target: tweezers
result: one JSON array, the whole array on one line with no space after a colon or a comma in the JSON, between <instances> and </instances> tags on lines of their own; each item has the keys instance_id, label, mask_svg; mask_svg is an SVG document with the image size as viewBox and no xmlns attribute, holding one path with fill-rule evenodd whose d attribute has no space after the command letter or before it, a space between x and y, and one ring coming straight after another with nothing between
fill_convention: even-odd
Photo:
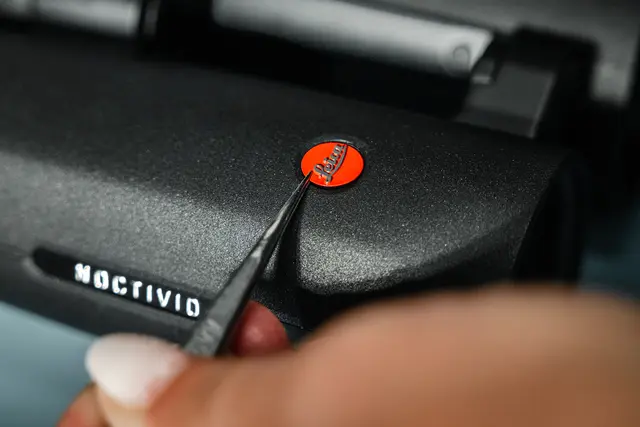
<instances>
[{"instance_id":1,"label":"tweezers","mask_svg":"<svg viewBox=\"0 0 640 427\"><path fill-rule=\"evenodd\" d=\"M256 283L263 273L278 243L288 226L310 184L311 171L300 183L281 209L273 222L266 230L250 252L216 297L211 306L197 323L183 348L187 353L197 356L213 356L218 355L227 350L228 340L248 302L252 291Z\"/></svg>"}]
</instances>

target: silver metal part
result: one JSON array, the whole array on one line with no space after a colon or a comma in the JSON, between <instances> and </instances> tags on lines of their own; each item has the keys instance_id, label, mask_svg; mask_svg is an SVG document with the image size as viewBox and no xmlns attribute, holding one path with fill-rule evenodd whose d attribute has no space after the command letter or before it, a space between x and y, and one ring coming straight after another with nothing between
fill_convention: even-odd
<instances>
[{"instance_id":1,"label":"silver metal part","mask_svg":"<svg viewBox=\"0 0 640 427\"><path fill-rule=\"evenodd\" d=\"M89 30L100 33L121 37L133 37L136 33L141 11L141 3L137 0L0 0L0 13L19 19L36 20Z\"/></svg>"},{"instance_id":2,"label":"silver metal part","mask_svg":"<svg viewBox=\"0 0 640 427\"><path fill-rule=\"evenodd\" d=\"M390 7L402 7L421 13L453 18L494 29L498 33L509 35L521 29L530 29L578 39L593 43L598 52L591 84L591 93L592 99L619 107L625 107L631 99L640 46L640 1L636 0L458 0L375 0Z\"/></svg>"},{"instance_id":3,"label":"silver metal part","mask_svg":"<svg viewBox=\"0 0 640 427\"><path fill-rule=\"evenodd\" d=\"M416 69L448 74L467 76L481 57L493 39L493 34L488 30L470 26L451 24L398 13L361 4L335 0L214 0L212 12L215 22L222 27L258 32L316 48L337 51L360 56L370 57Z\"/></svg>"},{"instance_id":4,"label":"silver metal part","mask_svg":"<svg viewBox=\"0 0 640 427\"><path fill-rule=\"evenodd\" d=\"M0 0L0 14L11 17L15 18L19 18L23 19L31 17L37 4L38 0Z\"/></svg>"}]
</instances>

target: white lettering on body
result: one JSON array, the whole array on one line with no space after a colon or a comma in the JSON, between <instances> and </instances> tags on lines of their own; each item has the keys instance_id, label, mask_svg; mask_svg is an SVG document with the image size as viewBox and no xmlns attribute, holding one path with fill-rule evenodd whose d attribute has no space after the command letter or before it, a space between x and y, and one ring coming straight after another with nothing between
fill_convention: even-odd
<instances>
[{"instance_id":1,"label":"white lettering on body","mask_svg":"<svg viewBox=\"0 0 640 427\"><path fill-rule=\"evenodd\" d=\"M142 282L138 281L135 281L133 284L133 298L138 299L139 297L140 289L143 285Z\"/></svg>"},{"instance_id":2,"label":"white lettering on body","mask_svg":"<svg viewBox=\"0 0 640 427\"><path fill-rule=\"evenodd\" d=\"M119 295L124 296L127 292L127 288L123 285L126 285L127 282L125 277L123 276L114 276L112 279L112 289L113 293Z\"/></svg>"},{"instance_id":3,"label":"white lettering on body","mask_svg":"<svg viewBox=\"0 0 640 427\"><path fill-rule=\"evenodd\" d=\"M186 302L186 311L188 316L193 317L198 317L200 312L200 307L199 302L197 299L193 298L188 298Z\"/></svg>"},{"instance_id":4,"label":"white lettering on body","mask_svg":"<svg viewBox=\"0 0 640 427\"><path fill-rule=\"evenodd\" d=\"M76 282L89 285L98 290L107 291L117 296L132 300L171 312L192 318L198 318L201 311L199 298L184 296L178 292L155 285L144 283L138 280L128 280L126 276L112 273L103 269L95 269L90 265L77 262L74 266L73 278Z\"/></svg>"},{"instance_id":5,"label":"white lettering on body","mask_svg":"<svg viewBox=\"0 0 640 427\"><path fill-rule=\"evenodd\" d=\"M164 295L163 293L163 289L157 288L157 296L159 303L161 307L165 308L168 306L170 299L171 295L171 291L169 290L164 291Z\"/></svg>"},{"instance_id":6,"label":"white lettering on body","mask_svg":"<svg viewBox=\"0 0 640 427\"><path fill-rule=\"evenodd\" d=\"M107 271L103 270L96 270L94 273L94 287L97 289L104 290L108 290L109 288L109 275Z\"/></svg>"},{"instance_id":7,"label":"white lettering on body","mask_svg":"<svg viewBox=\"0 0 640 427\"><path fill-rule=\"evenodd\" d=\"M76 281L86 284L89 284L91 280L91 266L79 263L75 265L74 271L75 269L75 274L74 276Z\"/></svg>"}]
</instances>

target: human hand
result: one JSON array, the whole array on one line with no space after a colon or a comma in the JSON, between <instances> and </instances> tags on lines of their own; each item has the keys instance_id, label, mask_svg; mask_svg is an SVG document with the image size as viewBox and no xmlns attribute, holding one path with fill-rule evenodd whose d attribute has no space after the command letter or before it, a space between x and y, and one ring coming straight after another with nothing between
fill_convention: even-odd
<instances>
[{"instance_id":1,"label":"human hand","mask_svg":"<svg viewBox=\"0 0 640 427\"><path fill-rule=\"evenodd\" d=\"M359 309L329 324L295 351L279 346L275 352L258 357L213 360L192 358L161 342L131 338L106 338L94 345L88 357L89 371L99 387L94 398L110 423L98 418L82 425L80 418L66 417L59 427L210 427L214 426L335 427L431 426L444 427L638 427L640 421L640 313L635 305L609 298L538 289L518 290L503 287L471 294L445 295L392 302Z\"/></svg>"},{"instance_id":2,"label":"human hand","mask_svg":"<svg viewBox=\"0 0 640 427\"><path fill-rule=\"evenodd\" d=\"M58 427L101 427L144 426L144 411L129 408L125 405L116 404L101 390L92 383L79 394L58 423ZM231 354L242 357L263 355L286 349L290 346L285 330L275 315L263 306L254 302L249 302L231 339ZM160 356L160 361L154 367L167 373L166 369L171 366L172 356L165 358L161 355L150 354L158 344L157 340L128 335L114 335L94 346L87 356L87 367L91 369L92 363L89 357L106 342L108 346L120 346L127 347L131 339L136 338L134 344L139 343L143 346L139 353L133 350L138 363L146 364L159 361L155 356ZM132 380L134 387L136 379L135 374L130 376L123 372L116 359L120 356L119 351L114 351L115 354L107 354L107 358L115 356L112 364L107 361L108 366L102 366L103 375L112 378L122 378L117 375L124 375L124 380ZM136 390L130 389L125 382L124 387L134 393L128 397L135 399ZM161 349L169 345L160 341ZM177 350L171 346L170 353ZM145 360L145 356L149 356L149 360ZM175 362L180 364L180 359ZM121 367L126 370L127 366Z\"/></svg>"}]
</instances>

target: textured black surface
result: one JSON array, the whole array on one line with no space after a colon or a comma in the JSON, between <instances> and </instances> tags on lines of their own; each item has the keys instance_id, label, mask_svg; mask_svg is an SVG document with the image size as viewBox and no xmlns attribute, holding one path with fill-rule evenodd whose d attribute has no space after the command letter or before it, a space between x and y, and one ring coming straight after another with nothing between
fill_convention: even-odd
<instances>
[{"instance_id":1,"label":"textured black surface","mask_svg":"<svg viewBox=\"0 0 640 427\"><path fill-rule=\"evenodd\" d=\"M27 258L36 247L58 248L66 253L101 261L122 271L132 270L173 283L186 283L184 290L210 299L243 258L301 178L297 164L309 141L322 135L354 135L367 164L363 175L354 186L330 192L312 187L256 295L288 322L309 328L334 308L331 294L369 294L386 289L405 290L474 283L508 276L533 212L564 156L510 137L309 92L292 87L181 65L139 63L116 50L60 46L53 42L6 35L0 38L0 56L7 59L0 70L0 242L5 248L0 265L5 275L0 292L1 298L93 332L135 330L180 339L190 325L189 321L110 299L39 275Z\"/></svg>"}]
</instances>

